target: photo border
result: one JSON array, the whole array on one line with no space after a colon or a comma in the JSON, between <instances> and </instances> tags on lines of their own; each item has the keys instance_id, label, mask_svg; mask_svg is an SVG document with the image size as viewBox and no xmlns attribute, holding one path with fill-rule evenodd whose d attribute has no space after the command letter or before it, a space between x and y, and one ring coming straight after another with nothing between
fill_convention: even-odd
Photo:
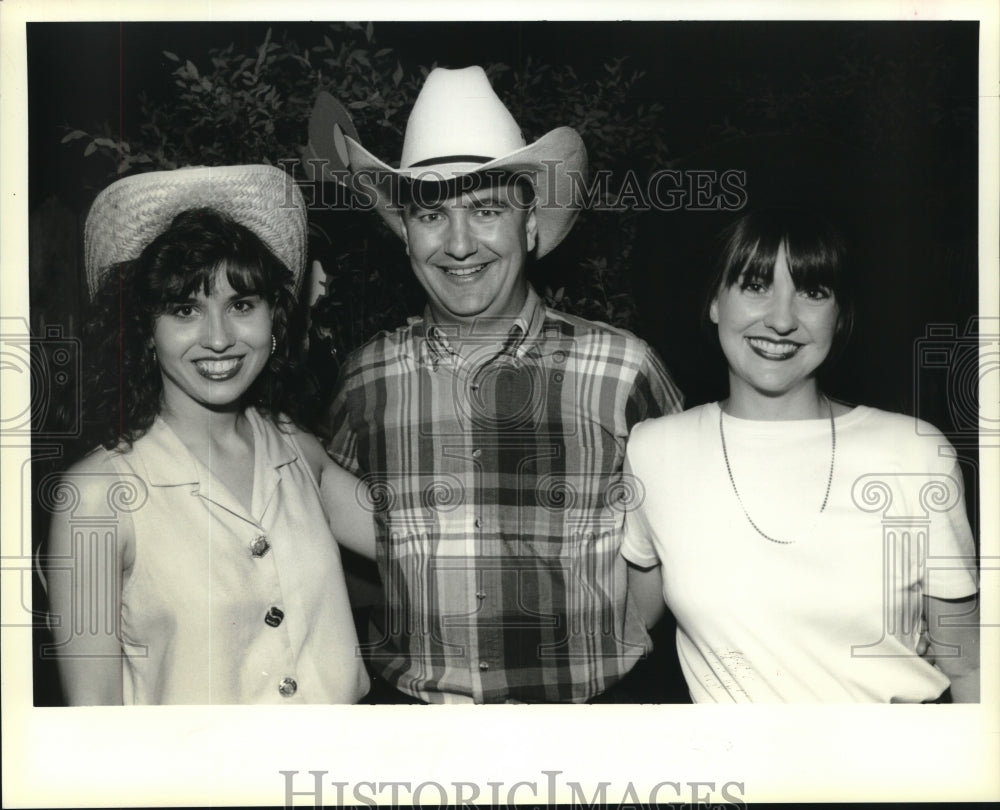
<instances>
[{"instance_id":1,"label":"photo border","mask_svg":"<svg viewBox=\"0 0 1000 810\"><path fill-rule=\"evenodd\" d=\"M490 706L425 708L408 706L37 708L32 706L30 606L14 583L27 584L31 571L29 441L0 439L3 576L3 806L9 807L280 805L287 799L284 771L295 773L296 804L313 805L309 771L323 771L324 801L336 799L335 782L473 783L481 786L480 801L490 798L490 783L502 783L501 800L517 782L538 785L517 789L514 799L531 803L574 802L571 781L583 785L587 799L606 781L608 801L618 802L630 784L641 802L658 782L679 782L686 792L675 801L691 801L690 782L715 785L709 801L724 804L720 786L736 782L743 802L814 800L947 801L1000 799L999 679L983 677L982 702L975 706ZM998 285L998 22L995 2L827 2L803 3L629 2L625 4L508 2L501 7L506 19L636 19L891 19L980 21L980 316L997 317ZM0 258L0 314L4 330L28 324L26 21L114 19L126 12L131 20L199 19L204 3L138 4L8 0L0 4L0 174L2 178ZM1000 477L997 447L981 447L981 516L984 674L1000 673L1000 587L1000 523L995 495ZM288 20L327 19L333 11L342 19L413 19L413 3L242 3L214 0L212 21L262 19L270 13ZM426 19L468 19L497 10L449 2L420 7ZM7 373L0 394L3 414L24 413L29 398L27 378L11 382ZM981 401L1000 401L994 373ZM543 791L551 778L558 784L556 796Z\"/></svg>"}]
</instances>

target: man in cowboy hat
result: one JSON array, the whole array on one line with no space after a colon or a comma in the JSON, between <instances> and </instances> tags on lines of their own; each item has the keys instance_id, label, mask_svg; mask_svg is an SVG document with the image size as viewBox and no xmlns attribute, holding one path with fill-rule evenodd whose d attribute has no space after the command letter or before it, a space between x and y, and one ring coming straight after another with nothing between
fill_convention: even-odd
<instances>
[{"instance_id":1,"label":"man in cowboy hat","mask_svg":"<svg viewBox=\"0 0 1000 810\"><path fill-rule=\"evenodd\" d=\"M650 645L643 621L628 602L624 561L617 554L622 513L629 500L642 496L621 472L627 435L634 422L681 409L681 397L656 355L632 334L548 309L526 279L529 256L550 253L567 234L580 210L577 182L586 172L586 150L577 132L562 126L527 146L517 124L493 91L482 68L431 71L408 120L400 168L391 168L342 133L335 135L359 186L403 244L429 302L423 316L371 340L346 360L331 413L331 457L369 482L378 533L377 560L385 595L385 613L376 610L365 654L374 673L374 700L420 702L584 702L620 684Z\"/></svg>"}]
</instances>

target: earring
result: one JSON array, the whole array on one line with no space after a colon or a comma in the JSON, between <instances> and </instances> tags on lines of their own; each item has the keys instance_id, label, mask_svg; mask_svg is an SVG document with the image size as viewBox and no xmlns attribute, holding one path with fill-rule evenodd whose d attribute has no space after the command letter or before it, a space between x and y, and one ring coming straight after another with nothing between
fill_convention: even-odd
<instances>
[{"instance_id":1,"label":"earring","mask_svg":"<svg viewBox=\"0 0 1000 810\"><path fill-rule=\"evenodd\" d=\"M276 336L272 334L271 347L271 355L273 356L276 351L277 347L277 343Z\"/></svg>"}]
</instances>

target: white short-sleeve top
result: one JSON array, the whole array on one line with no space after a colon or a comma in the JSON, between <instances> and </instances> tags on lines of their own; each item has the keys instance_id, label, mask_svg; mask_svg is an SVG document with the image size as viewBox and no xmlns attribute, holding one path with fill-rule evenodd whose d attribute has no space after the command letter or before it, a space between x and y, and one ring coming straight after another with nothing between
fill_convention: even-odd
<instances>
[{"instance_id":1,"label":"white short-sleeve top","mask_svg":"<svg viewBox=\"0 0 1000 810\"><path fill-rule=\"evenodd\" d=\"M681 664L694 702L918 702L936 699L949 685L945 674L914 653L919 634L923 594L949 599L972 595L977 589L975 547L963 499L962 477L953 449L945 437L924 421L867 407L857 407L836 419L835 462L827 507L819 512L829 475L832 449L830 419L764 422L723 416L728 457L741 502L760 529L780 543L763 538L750 524L732 487L721 446L717 403L636 425L628 443L627 470L641 482L639 505L627 514L622 555L643 567L662 562L663 594L678 623L677 645Z\"/></svg>"}]
</instances>

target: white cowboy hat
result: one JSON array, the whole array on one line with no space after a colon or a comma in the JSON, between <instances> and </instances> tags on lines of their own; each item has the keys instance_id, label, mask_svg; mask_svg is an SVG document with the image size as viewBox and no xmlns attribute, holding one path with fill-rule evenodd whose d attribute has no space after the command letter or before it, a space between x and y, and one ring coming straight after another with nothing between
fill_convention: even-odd
<instances>
[{"instance_id":1,"label":"white cowboy hat","mask_svg":"<svg viewBox=\"0 0 1000 810\"><path fill-rule=\"evenodd\" d=\"M587 151L579 134L570 127L558 127L528 146L516 121L493 90L483 69L477 66L456 70L437 68L428 75L408 119L399 168L393 168L370 153L355 140L335 127L334 138L338 152L344 152L359 183L376 196L375 208L391 228L402 239L402 224L386 181L399 176L410 180L441 182L467 174L504 170L526 177L533 182L536 196L537 256L543 256L557 246L571 228L581 208L581 186L587 170Z\"/></svg>"},{"instance_id":2,"label":"white cowboy hat","mask_svg":"<svg viewBox=\"0 0 1000 810\"><path fill-rule=\"evenodd\" d=\"M137 258L145 247L168 227L176 215L188 209L210 207L224 213L256 234L294 274L296 291L300 284L306 260L306 207L300 191L291 177L279 168L267 165L241 165L235 166L186 168L133 175L117 181L102 191L92 205L85 224L85 266L89 290L94 294L105 271L115 264Z\"/></svg>"}]
</instances>

